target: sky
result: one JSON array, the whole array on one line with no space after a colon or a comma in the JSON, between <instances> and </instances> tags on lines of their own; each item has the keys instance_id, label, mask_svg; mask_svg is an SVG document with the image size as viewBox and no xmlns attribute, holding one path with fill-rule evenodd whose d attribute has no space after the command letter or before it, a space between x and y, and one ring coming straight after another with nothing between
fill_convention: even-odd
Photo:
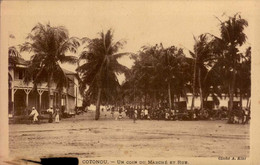
<instances>
[{"instance_id":1,"label":"sky","mask_svg":"<svg viewBox=\"0 0 260 165\"><path fill-rule=\"evenodd\" d=\"M213 34L219 36L219 22L217 18L224 20L238 12L249 22L249 26L244 30L248 37L246 46L249 46L254 39L254 24L256 15L255 10L255 1L213 1L185 0L183 1L61 1L3 1L1 5L2 9L2 23L4 27L3 31L9 35L12 34L16 38L7 38L8 46L19 45L26 41L25 38L34 26L39 22L45 24L49 22L52 26L64 26L69 30L70 37L75 36L80 38L84 37L93 38L98 37L98 32L105 31L111 28L114 32L114 41L122 40L127 42L121 52L137 52L143 45L154 45L157 43L162 43L166 47L174 45L183 49L187 52L193 49L194 41L193 37L208 32ZM125 57L118 61L126 66L131 67L133 63L129 58ZM67 69L73 71L77 67L70 65L62 65ZM29 59L29 54L22 54L25 59Z\"/></svg>"}]
</instances>

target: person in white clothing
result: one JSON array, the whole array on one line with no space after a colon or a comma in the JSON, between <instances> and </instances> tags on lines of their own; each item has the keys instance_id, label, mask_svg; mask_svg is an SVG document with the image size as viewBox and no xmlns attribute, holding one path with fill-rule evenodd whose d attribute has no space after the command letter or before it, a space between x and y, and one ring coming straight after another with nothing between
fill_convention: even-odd
<instances>
[{"instance_id":1,"label":"person in white clothing","mask_svg":"<svg viewBox=\"0 0 260 165\"><path fill-rule=\"evenodd\" d=\"M59 108L56 108L56 112L55 121L57 123L59 123L59 115L60 111L59 113Z\"/></svg>"},{"instance_id":2,"label":"person in white clothing","mask_svg":"<svg viewBox=\"0 0 260 165\"><path fill-rule=\"evenodd\" d=\"M138 114L138 110L135 108L134 112L133 121L135 123L137 119Z\"/></svg>"},{"instance_id":3,"label":"person in white clothing","mask_svg":"<svg viewBox=\"0 0 260 165\"><path fill-rule=\"evenodd\" d=\"M33 122L37 122L38 120L39 113L38 112L35 108L36 107L32 107L32 110L29 116L33 116Z\"/></svg>"},{"instance_id":4,"label":"person in white clothing","mask_svg":"<svg viewBox=\"0 0 260 165\"><path fill-rule=\"evenodd\" d=\"M144 113L144 118L147 119L148 119L148 117L149 113L147 108L145 108Z\"/></svg>"}]
</instances>

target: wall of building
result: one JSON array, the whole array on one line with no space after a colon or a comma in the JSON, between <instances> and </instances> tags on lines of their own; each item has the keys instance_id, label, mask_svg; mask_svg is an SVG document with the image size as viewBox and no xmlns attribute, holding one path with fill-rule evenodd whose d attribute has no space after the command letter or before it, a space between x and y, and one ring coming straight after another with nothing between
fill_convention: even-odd
<instances>
[{"instance_id":1,"label":"wall of building","mask_svg":"<svg viewBox=\"0 0 260 165\"><path fill-rule=\"evenodd\" d=\"M223 96L222 98L218 98L220 103L219 106L219 107L224 106L224 107L228 107L229 96L228 98L228 96L226 97ZM200 97L195 97L194 102L194 107L199 108L201 103ZM187 99L188 97L187 108L190 109L192 101L192 95L190 94L188 94ZM242 107L246 107L247 101L246 99L242 99ZM241 99L238 97L234 97L234 101L238 101ZM208 99L208 101L212 101L212 97L208 97L207 101Z\"/></svg>"}]
</instances>

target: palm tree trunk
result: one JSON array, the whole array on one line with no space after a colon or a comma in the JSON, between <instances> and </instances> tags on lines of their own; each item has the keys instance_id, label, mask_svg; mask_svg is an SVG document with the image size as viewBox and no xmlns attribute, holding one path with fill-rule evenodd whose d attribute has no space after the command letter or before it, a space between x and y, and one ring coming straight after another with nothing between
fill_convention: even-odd
<instances>
[{"instance_id":1,"label":"palm tree trunk","mask_svg":"<svg viewBox=\"0 0 260 165\"><path fill-rule=\"evenodd\" d=\"M59 90L58 97L58 104L60 111L61 109L61 105L62 107L61 102L62 96L62 92L63 91Z\"/></svg>"},{"instance_id":2,"label":"palm tree trunk","mask_svg":"<svg viewBox=\"0 0 260 165\"><path fill-rule=\"evenodd\" d=\"M101 95L102 90L100 87L98 90L98 95L96 105L96 111L95 120L98 120L100 116L100 109Z\"/></svg>"},{"instance_id":3,"label":"palm tree trunk","mask_svg":"<svg viewBox=\"0 0 260 165\"><path fill-rule=\"evenodd\" d=\"M53 105L53 101L52 97L51 86L52 84L51 83L53 75L52 71L48 77L48 85L47 83L48 87L48 95L49 103L49 107L52 107Z\"/></svg>"},{"instance_id":4,"label":"palm tree trunk","mask_svg":"<svg viewBox=\"0 0 260 165\"><path fill-rule=\"evenodd\" d=\"M250 110L251 108L251 100L249 99L248 109Z\"/></svg>"},{"instance_id":5,"label":"palm tree trunk","mask_svg":"<svg viewBox=\"0 0 260 165\"><path fill-rule=\"evenodd\" d=\"M172 94L172 99L173 97L172 102L173 100L172 105L172 109L175 109L174 104L175 106L175 96L173 92Z\"/></svg>"},{"instance_id":6,"label":"palm tree trunk","mask_svg":"<svg viewBox=\"0 0 260 165\"><path fill-rule=\"evenodd\" d=\"M144 105L145 108L146 106L147 96L147 92L145 92Z\"/></svg>"},{"instance_id":7,"label":"palm tree trunk","mask_svg":"<svg viewBox=\"0 0 260 165\"><path fill-rule=\"evenodd\" d=\"M247 110L249 107L249 97L247 97L247 101L246 106Z\"/></svg>"},{"instance_id":8,"label":"palm tree trunk","mask_svg":"<svg viewBox=\"0 0 260 165\"><path fill-rule=\"evenodd\" d=\"M235 71L233 71L232 76L231 84L229 94L229 109L228 118L229 118L228 122L231 122L231 111L233 111L233 101L234 91L235 81L236 75Z\"/></svg>"},{"instance_id":9,"label":"palm tree trunk","mask_svg":"<svg viewBox=\"0 0 260 165\"><path fill-rule=\"evenodd\" d=\"M156 99L156 92L154 90L153 94L153 98L152 107L155 108L157 100Z\"/></svg>"},{"instance_id":10,"label":"palm tree trunk","mask_svg":"<svg viewBox=\"0 0 260 165\"><path fill-rule=\"evenodd\" d=\"M242 98L241 89L240 92L240 108L242 111Z\"/></svg>"},{"instance_id":11,"label":"palm tree trunk","mask_svg":"<svg viewBox=\"0 0 260 165\"><path fill-rule=\"evenodd\" d=\"M133 83L134 95L133 102L134 100L134 106L136 106L136 100L135 87L135 83Z\"/></svg>"},{"instance_id":12,"label":"palm tree trunk","mask_svg":"<svg viewBox=\"0 0 260 165\"><path fill-rule=\"evenodd\" d=\"M185 86L183 89L184 95L184 99L186 103L186 108L184 109L188 110L187 109L188 98ZM194 100L193 99L193 101L194 101Z\"/></svg>"},{"instance_id":13,"label":"palm tree trunk","mask_svg":"<svg viewBox=\"0 0 260 165\"><path fill-rule=\"evenodd\" d=\"M195 94L195 89L196 77L197 63L197 55L195 54L196 57L195 58L194 66L193 75L193 87L192 85L193 93L191 107L191 112L194 108L194 104Z\"/></svg>"},{"instance_id":14,"label":"palm tree trunk","mask_svg":"<svg viewBox=\"0 0 260 165\"><path fill-rule=\"evenodd\" d=\"M200 95L200 99L201 103L200 108L202 111L204 107L203 95L203 92L201 82L201 70L199 67L198 74L199 85Z\"/></svg>"},{"instance_id":15,"label":"palm tree trunk","mask_svg":"<svg viewBox=\"0 0 260 165\"><path fill-rule=\"evenodd\" d=\"M170 110L172 107L171 95L171 91L170 80L168 83L168 92L169 106Z\"/></svg>"}]
</instances>

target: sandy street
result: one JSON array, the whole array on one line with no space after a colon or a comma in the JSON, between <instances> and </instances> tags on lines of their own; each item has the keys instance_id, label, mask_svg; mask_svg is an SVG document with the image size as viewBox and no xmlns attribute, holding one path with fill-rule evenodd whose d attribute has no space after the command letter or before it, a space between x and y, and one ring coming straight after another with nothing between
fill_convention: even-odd
<instances>
[{"instance_id":1,"label":"sandy street","mask_svg":"<svg viewBox=\"0 0 260 165\"><path fill-rule=\"evenodd\" d=\"M216 120L218 121L175 121L139 120L135 123L131 120L125 117L121 120L113 120L110 113L101 113L101 119L98 121L93 120L94 112L88 112L88 113L67 119L61 120L61 123L23 124L13 124L9 125L9 137L10 153L12 157L25 157L29 158L57 156L95 157L100 157L104 156L109 157L167 157L177 156L200 157L235 156L249 156L249 152L250 148L249 143L249 124L245 125L237 124L226 124L226 121Z\"/></svg>"}]
</instances>

